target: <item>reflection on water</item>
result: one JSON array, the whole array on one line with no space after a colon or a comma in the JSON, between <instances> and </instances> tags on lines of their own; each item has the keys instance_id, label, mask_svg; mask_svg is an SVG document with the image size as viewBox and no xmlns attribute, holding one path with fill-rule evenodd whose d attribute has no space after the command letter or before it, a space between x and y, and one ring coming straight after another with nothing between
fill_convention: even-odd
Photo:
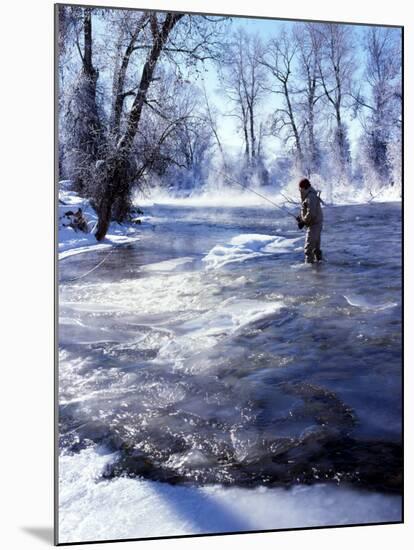
<instances>
[{"instance_id":1,"label":"reflection on water","mask_svg":"<svg viewBox=\"0 0 414 550\"><path fill-rule=\"evenodd\" d=\"M70 258L60 263L60 314L59 343L60 430L62 450L72 453L98 442L120 451L119 460L108 468L105 476L136 475L175 483L288 484L328 479L353 482L368 488L401 491L401 207L395 203L326 208L323 247L328 262L315 266L303 266L300 235L290 220L269 209L237 209L154 207L145 212L152 215L153 228L143 228L141 241L117 250L89 277L73 282L68 281L92 268L103 256L96 252ZM253 234L241 257L233 245L235 236ZM203 259L214 249L221 261L207 266ZM277 237L276 246L264 248L262 241L264 235ZM277 247L285 242L283 253Z\"/></svg>"}]
</instances>

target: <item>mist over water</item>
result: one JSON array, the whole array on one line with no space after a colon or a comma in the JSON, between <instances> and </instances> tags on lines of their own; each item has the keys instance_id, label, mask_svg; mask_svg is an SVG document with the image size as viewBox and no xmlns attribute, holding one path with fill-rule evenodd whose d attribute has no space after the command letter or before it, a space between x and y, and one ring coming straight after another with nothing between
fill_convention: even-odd
<instances>
[{"instance_id":1,"label":"mist over water","mask_svg":"<svg viewBox=\"0 0 414 550\"><path fill-rule=\"evenodd\" d=\"M71 283L72 277L86 272L102 258L106 251L68 258L60 264L59 389L60 448L63 456L76 456L97 446L115 454L99 476L108 480L126 476L194 487L216 484L234 487L289 487L323 482L397 495L401 492L401 205L392 203L326 208L322 248L328 262L310 267L302 263L303 234L296 229L293 219L273 209L250 207L222 208L156 204L144 210L152 225L141 229L141 241L116 249L100 268L84 279Z\"/></svg>"},{"instance_id":2,"label":"mist over water","mask_svg":"<svg viewBox=\"0 0 414 550\"><path fill-rule=\"evenodd\" d=\"M236 178L227 170L211 166L208 176L203 184L190 189L186 188L179 190L167 187L160 182L152 189L150 194L137 192L134 198L136 204L145 207L159 205L192 208L190 207L213 208L250 208L275 209L275 204L292 211L297 210L300 206L298 195L298 182L303 175L299 172L286 179L285 174L282 182L281 177L275 177L276 184L264 185L254 174L250 177L247 186L243 177ZM376 181L376 173L372 171L366 174L366 180L360 181L349 179L338 180L334 177L326 175L312 174L311 178L312 184L320 193L326 205L361 205L369 203L401 202L401 189L399 185L382 185Z\"/></svg>"}]
</instances>

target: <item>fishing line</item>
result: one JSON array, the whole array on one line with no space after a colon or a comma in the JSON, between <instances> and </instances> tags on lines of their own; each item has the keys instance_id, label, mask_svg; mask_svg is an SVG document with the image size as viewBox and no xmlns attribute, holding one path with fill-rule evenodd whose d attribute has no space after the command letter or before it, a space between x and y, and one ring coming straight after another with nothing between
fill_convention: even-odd
<instances>
[{"instance_id":1,"label":"fishing line","mask_svg":"<svg viewBox=\"0 0 414 550\"><path fill-rule=\"evenodd\" d=\"M116 248L120 247L122 245L117 245L113 246L101 261L91 269L89 270L85 273L77 277L70 278L63 281L61 282L73 282L82 279L100 267L108 258L113 252Z\"/></svg>"},{"instance_id":2,"label":"fishing line","mask_svg":"<svg viewBox=\"0 0 414 550\"><path fill-rule=\"evenodd\" d=\"M101 261L100 261L92 268L85 273L79 276L66 279L61 282L67 283L65 282L73 282L82 279L100 267L109 257L116 249L120 248L130 243L120 243L112 245L109 251L104 257ZM126 237L126 234L122 235Z\"/></svg>"},{"instance_id":3,"label":"fishing line","mask_svg":"<svg viewBox=\"0 0 414 550\"><path fill-rule=\"evenodd\" d=\"M229 176L223 172L219 170L216 171L219 173L230 181L231 181L246 189L260 197L268 202L277 208L296 219L297 216L291 212L286 208L276 203L267 197L258 192L246 185Z\"/></svg>"},{"instance_id":4,"label":"fishing line","mask_svg":"<svg viewBox=\"0 0 414 550\"><path fill-rule=\"evenodd\" d=\"M113 253L115 249L119 248L128 243L119 243L113 245L109 251L101 261L92 268L85 273L79 276L66 279L60 282L64 283L69 282L73 282L82 279L90 274L100 267L109 257ZM91 220L87 222L88 226L94 223L93 228L90 233L94 232L97 226L97 222ZM156 225L147 222L151 227L154 232ZM123 237L126 237L126 233L124 233Z\"/></svg>"}]
</instances>

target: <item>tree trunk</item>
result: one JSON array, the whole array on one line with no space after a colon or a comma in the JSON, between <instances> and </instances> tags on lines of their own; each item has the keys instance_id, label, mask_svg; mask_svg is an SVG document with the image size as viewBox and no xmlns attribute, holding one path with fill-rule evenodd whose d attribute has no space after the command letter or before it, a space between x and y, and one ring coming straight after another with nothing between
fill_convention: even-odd
<instances>
[{"instance_id":1,"label":"tree trunk","mask_svg":"<svg viewBox=\"0 0 414 550\"><path fill-rule=\"evenodd\" d=\"M104 197L98 207L99 211L99 214L97 228L95 235L98 242L105 238L107 232L111 221L111 198L108 196Z\"/></svg>"},{"instance_id":2,"label":"tree trunk","mask_svg":"<svg viewBox=\"0 0 414 550\"><path fill-rule=\"evenodd\" d=\"M144 66L140 83L139 88L134 100L127 123L127 127L125 132L121 139L120 148L129 152L134 138L136 134L142 111L148 91L160 54L171 31L175 25L185 14L176 14L168 13L161 30L156 37L149 56Z\"/></svg>"},{"instance_id":3,"label":"tree trunk","mask_svg":"<svg viewBox=\"0 0 414 550\"><path fill-rule=\"evenodd\" d=\"M115 154L107 159L106 159L104 168L95 172L100 181L96 185L97 189L102 188L106 191L95 200L95 207L98 213L98 222L95 236L98 241L102 240L105 236L109 226L110 222L114 219L119 222L123 221L127 212L122 210L122 205L128 203L128 194L129 190L128 183L128 164L127 159L119 158L117 151Z\"/></svg>"},{"instance_id":4,"label":"tree trunk","mask_svg":"<svg viewBox=\"0 0 414 550\"><path fill-rule=\"evenodd\" d=\"M83 66L84 70L87 75L91 76L95 74L95 70L92 63L92 31L91 8L84 8L84 47Z\"/></svg>"},{"instance_id":5,"label":"tree trunk","mask_svg":"<svg viewBox=\"0 0 414 550\"><path fill-rule=\"evenodd\" d=\"M251 145L251 154L253 163L254 163L256 155L256 140L254 128L254 115L253 108L252 104L249 108L250 127Z\"/></svg>"},{"instance_id":6,"label":"tree trunk","mask_svg":"<svg viewBox=\"0 0 414 550\"><path fill-rule=\"evenodd\" d=\"M310 155L310 172L318 171L319 167L319 160L314 131L315 122L314 121L314 92L313 90L309 98L308 107L308 136Z\"/></svg>"},{"instance_id":7,"label":"tree trunk","mask_svg":"<svg viewBox=\"0 0 414 550\"><path fill-rule=\"evenodd\" d=\"M139 33L145 25L147 16L145 13L140 20L134 32L122 58L121 64L117 73L115 76L114 89L114 99L113 110L111 120L111 133L117 138L119 138L121 117L124 103L126 95L124 91L126 74L129 64L131 56L134 50Z\"/></svg>"},{"instance_id":8,"label":"tree trunk","mask_svg":"<svg viewBox=\"0 0 414 550\"><path fill-rule=\"evenodd\" d=\"M122 202L127 202L130 183L128 179L130 156L134 138L137 132L143 108L159 57L171 31L175 25L185 14L168 13L160 30L154 36L154 42L143 69L141 79L128 119L125 131L118 143L113 156L107 164L105 176L101 182L102 188L101 198L97 201L98 223L97 230L95 234L97 240L102 240L105 236L112 218L112 212L115 199L118 203L117 208L120 213L123 209Z\"/></svg>"},{"instance_id":9,"label":"tree trunk","mask_svg":"<svg viewBox=\"0 0 414 550\"><path fill-rule=\"evenodd\" d=\"M244 135L245 141L245 154L247 161L248 165L250 165L250 153L249 138L248 131L246 123L244 123L243 128Z\"/></svg>"},{"instance_id":10,"label":"tree trunk","mask_svg":"<svg viewBox=\"0 0 414 550\"><path fill-rule=\"evenodd\" d=\"M302 149L299 132L297 127L293 110L287 85L286 81L284 84L284 93L288 109L289 117L291 125L295 140L298 157L301 169L303 168L304 161Z\"/></svg>"}]
</instances>

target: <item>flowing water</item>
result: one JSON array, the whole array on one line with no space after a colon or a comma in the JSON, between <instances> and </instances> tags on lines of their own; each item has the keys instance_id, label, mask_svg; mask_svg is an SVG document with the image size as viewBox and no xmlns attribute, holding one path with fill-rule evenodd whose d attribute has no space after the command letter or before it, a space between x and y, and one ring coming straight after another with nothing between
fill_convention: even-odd
<instances>
[{"instance_id":1,"label":"flowing water","mask_svg":"<svg viewBox=\"0 0 414 550\"><path fill-rule=\"evenodd\" d=\"M126 476L191 487L213 484L235 487L291 487L324 482L371 491L397 495L402 491L401 414L402 343L401 338L401 204L391 203L326 208L322 247L327 261L317 265L303 265L303 234L297 230L293 219L269 208L216 208L155 205L145 210L151 222L140 229L141 239L132 245L117 247L96 271L75 281L104 258L108 250L69 257L59 264L59 426L61 455L75 457L93 446L114 454L103 470L99 480L109 480Z\"/></svg>"}]
</instances>

